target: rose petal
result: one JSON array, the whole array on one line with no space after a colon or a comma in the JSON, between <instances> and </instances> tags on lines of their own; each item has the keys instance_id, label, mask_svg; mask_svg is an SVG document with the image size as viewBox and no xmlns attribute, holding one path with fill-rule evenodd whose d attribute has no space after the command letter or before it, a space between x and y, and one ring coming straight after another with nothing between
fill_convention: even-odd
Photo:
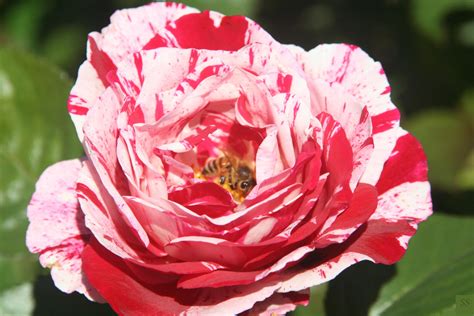
<instances>
[{"instance_id":1,"label":"rose petal","mask_svg":"<svg viewBox=\"0 0 474 316\"><path fill-rule=\"evenodd\" d=\"M372 167L367 169L362 177L361 181L370 184L375 184L382 170L383 166L394 146L397 138L396 131L399 124L399 112L392 103L386 89L389 85L380 63L376 62L358 47L344 44L333 44L331 45L320 45L307 53L295 50L301 62L307 76L308 83L318 82L318 80L322 80L334 86L340 86L355 98L359 103L367 107L372 120L373 130L374 152L368 164Z\"/></svg>"},{"instance_id":2,"label":"rose petal","mask_svg":"<svg viewBox=\"0 0 474 316\"><path fill-rule=\"evenodd\" d=\"M299 306L307 306L309 302L310 297L310 293L309 289L307 290L303 290L299 292L282 293L278 293L274 294L269 298L265 300L254 305L251 311L242 314L242 316L247 315L272 316L279 315L283 315L294 310Z\"/></svg>"},{"instance_id":3,"label":"rose petal","mask_svg":"<svg viewBox=\"0 0 474 316\"><path fill-rule=\"evenodd\" d=\"M145 285L138 282L129 268L120 260L112 254L108 252L95 242L92 242L85 250L83 255L86 274L94 286L113 308L117 312L136 315L148 315L156 312L156 306L160 306L162 313L175 314L186 313L190 315L208 315L237 314L250 309L256 302L263 301L274 293L279 287L277 282L262 284L254 284L247 286L213 289L204 288L197 290L187 290L177 289L174 284L167 285Z\"/></svg>"},{"instance_id":4,"label":"rose petal","mask_svg":"<svg viewBox=\"0 0 474 316\"><path fill-rule=\"evenodd\" d=\"M96 291L92 288L83 272L81 254L91 234L89 230L85 227L83 214L80 212L75 190L77 178L82 165L81 161L77 159L56 163L45 170L36 184L36 189L28 207L28 217L30 224L27 231L26 242L28 249L34 253L39 253L42 266L50 268L55 285L64 292L69 293L76 291L85 295L92 300L102 300Z\"/></svg>"},{"instance_id":5,"label":"rose petal","mask_svg":"<svg viewBox=\"0 0 474 316\"><path fill-rule=\"evenodd\" d=\"M319 79L331 84L339 84L361 104L368 107L370 115L373 116L395 109L395 107L390 100L390 95L386 93L388 82L380 64L372 59L361 49L353 45L341 44L324 44L318 46L302 56L303 67L307 76L309 85Z\"/></svg>"},{"instance_id":6,"label":"rose petal","mask_svg":"<svg viewBox=\"0 0 474 316\"><path fill-rule=\"evenodd\" d=\"M177 237L204 233L207 228L204 221L200 219L197 215L192 216L190 211L178 204L164 199L156 199L149 202L143 200L136 197L129 197L125 196L124 198L134 210L137 217L149 236L155 242L159 249L163 250L168 243ZM186 217L182 216L185 211L189 213L184 213Z\"/></svg>"},{"instance_id":7,"label":"rose petal","mask_svg":"<svg viewBox=\"0 0 474 316\"><path fill-rule=\"evenodd\" d=\"M139 254L130 244L137 243L135 237L130 231L129 227L118 213L117 207L112 199L103 186L98 175L89 161L86 161L80 173L79 179L77 181L77 193L82 211L85 216L85 223L87 227L100 242L108 249L117 255L123 258L138 258Z\"/></svg>"},{"instance_id":8,"label":"rose petal","mask_svg":"<svg viewBox=\"0 0 474 316\"><path fill-rule=\"evenodd\" d=\"M133 9L121 10L114 13L111 18L111 24L99 33L94 32L90 34L88 43L87 60L81 65L78 78L72 90L68 104L68 108L81 141L83 136L82 130L83 118L93 106L96 99L108 85L106 77L109 72L114 70L124 57L139 51L157 34L158 30L164 29L165 25L183 15L197 11L196 9L187 7L181 4L150 3L149 5Z\"/></svg>"},{"instance_id":9,"label":"rose petal","mask_svg":"<svg viewBox=\"0 0 474 316\"><path fill-rule=\"evenodd\" d=\"M349 207L339 215L336 218L325 230L324 226L314 244L319 248L326 247L333 243L340 243L344 241L360 226L368 220L370 216L374 213L377 207L377 190L373 186L366 184L359 184L356 188L352 197Z\"/></svg>"},{"instance_id":10,"label":"rose petal","mask_svg":"<svg viewBox=\"0 0 474 316\"><path fill-rule=\"evenodd\" d=\"M280 292L293 291L306 288L330 280L347 267L361 260L370 260L377 263L392 264L400 259L406 251L407 242L416 231L417 224L431 214L431 201L429 195L429 186L426 181L427 177L426 161L422 149L414 137L407 133L399 138L376 188L383 194L379 196L378 207L367 223L359 228L346 242L341 245L343 253L321 265L316 264L300 274L296 272L283 282ZM404 201L411 201L406 205L400 205ZM339 251L336 247L335 254Z\"/></svg>"},{"instance_id":11,"label":"rose petal","mask_svg":"<svg viewBox=\"0 0 474 316\"><path fill-rule=\"evenodd\" d=\"M214 12L207 11L200 13L188 14L174 21L172 25L167 25L167 29L175 38L180 48L191 48L215 50L227 50L234 51L239 49L246 44L246 36L249 26L249 22L244 16L224 16ZM200 36L205 33L207 36Z\"/></svg>"},{"instance_id":12,"label":"rose petal","mask_svg":"<svg viewBox=\"0 0 474 316\"><path fill-rule=\"evenodd\" d=\"M426 157L418 141L411 134L406 134L397 140L396 145L389 159L386 163L384 169L376 186L379 192L379 205L376 212L372 215L371 219L407 220L415 226L421 221L425 220L432 212L432 206L430 194L430 186L428 182Z\"/></svg>"},{"instance_id":13,"label":"rose petal","mask_svg":"<svg viewBox=\"0 0 474 316\"><path fill-rule=\"evenodd\" d=\"M336 121L327 113L323 112L318 115L318 118L322 125L323 137L323 160L324 164L323 169L330 173L328 186L331 191L338 185L347 183L351 176L353 164L353 154L352 149L346 136L345 131L340 124Z\"/></svg>"},{"instance_id":14,"label":"rose petal","mask_svg":"<svg viewBox=\"0 0 474 316\"><path fill-rule=\"evenodd\" d=\"M141 50L152 38L163 31L167 25L185 15L199 12L195 9L178 3L165 3L155 2L148 5L136 8L116 11L111 17L111 24L99 33L91 33L96 40L100 49L108 54L113 62L117 65L126 55L130 55ZM167 41L168 47L172 47L172 39ZM163 38L167 38L167 34L163 34Z\"/></svg>"},{"instance_id":15,"label":"rose petal","mask_svg":"<svg viewBox=\"0 0 474 316\"><path fill-rule=\"evenodd\" d=\"M416 231L405 222L392 223L387 229L387 222L383 221L369 221L369 223L360 227L356 233L345 243L333 249L327 250L329 257L322 260L317 260L314 264L309 264L304 268L300 267L294 271L283 273L279 275L281 282L278 292L284 293L302 290L331 280L348 267L362 260L370 260L378 263L391 264L399 260L406 250L406 246L400 245L399 238L406 235L412 235Z\"/></svg>"},{"instance_id":16,"label":"rose petal","mask_svg":"<svg viewBox=\"0 0 474 316\"><path fill-rule=\"evenodd\" d=\"M218 217L223 215L230 214L236 205L229 193L220 186L214 183L208 182L204 182L202 183L198 183L176 190L169 194L169 199L184 206L198 214L207 215L211 217Z\"/></svg>"}]
</instances>

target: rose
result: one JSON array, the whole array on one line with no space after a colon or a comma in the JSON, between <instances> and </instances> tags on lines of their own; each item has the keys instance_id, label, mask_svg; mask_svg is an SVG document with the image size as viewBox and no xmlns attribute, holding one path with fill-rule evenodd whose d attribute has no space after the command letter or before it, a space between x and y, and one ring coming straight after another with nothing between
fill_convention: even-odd
<instances>
[{"instance_id":1,"label":"rose","mask_svg":"<svg viewBox=\"0 0 474 316\"><path fill-rule=\"evenodd\" d=\"M419 143L399 126L399 112L389 99L390 89L381 66L357 47L343 44L321 45L308 52L298 47L278 43L254 22L239 16L227 17L215 12L199 12L182 4L154 3L147 6L117 12L112 17L110 26L89 36L87 58L81 67L69 99L68 108L86 152L87 158L60 162L47 169L40 178L28 209L27 245L32 252L39 253L41 265L50 268L55 285L64 292L78 291L93 300L106 301L120 314L133 315L202 314L283 313L308 302L308 288L333 278L344 269L361 260L392 264L400 259L419 223L431 214L431 205L425 157ZM205 168L214 169L222 161L232 164L206 174ZM245 178L251 191L247 194L239 187ZM248 167L250 179L243 177L240 167Z\"/></svg>"}]
</instances>

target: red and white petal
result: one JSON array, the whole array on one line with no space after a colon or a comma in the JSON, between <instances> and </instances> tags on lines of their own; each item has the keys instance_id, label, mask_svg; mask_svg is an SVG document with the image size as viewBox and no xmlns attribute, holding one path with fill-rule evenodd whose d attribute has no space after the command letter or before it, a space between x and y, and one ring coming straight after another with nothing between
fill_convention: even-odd
<instances>
[{"instance_id":1,"label":"red and white petal","mask_svg":"<svg viewBox=\"0 0 474 316\"><path fill-rule=\"evenodd\" d=\"M173 257L183 261L211 261L226 266L240 266L244 264L247 258L248 254L241 249L237 248L234 243L230 243L223 239L210 237L198 236L191 236L187 237L176 238L165 246L165 251Z\"/></svg>"},{"instance_id":2,"label":"red and white petal","mask_svg":"<svg viewBox=\"0 0 474 316\"><path fill-rule=\"evenodd\" d=\"M214 315L237 314L249 310L257 302L262 301L271 296L278 288L278 282L263 284L254 284L247 286L230 287L218 289L205 288L196 290L184 290L176 288L176 284L160 285L141 284L124 262L108 252L97 243L95 241L84 250L84 263L86 274L98 291L107 301L115 311L126 314L141 315L157 314L157 307L161 308L160 313L177 315L181 314L192 315Z\"/></svg>"},{"instance_id":3,"label":"red and white petal","mask_svg":"<svg viewBox=\"0 0 474 316\"><path fill-rule=\"evenodd\" d=\"M266 179L270 178L282 172L285 168L282 160L281 161L280 148L278 142L278 131L276 127L272 126L272 127L267 128L266 135L265 139L263 140L258 149L256 155L256 179L257 183L262 183Z\"/></svg>"},{"instance_id":4,"label":"red and white petal","mask_svg":"<svg viewBox=\"0 0 474 316\"><path fill-rule=\"evenodd\" d=\"M190 289L198 289L203 287L208 288L220 288L230 286L238 286L251 284L263 280L270 275L280 272L286 269L289 264L299 261L307 254L314 250L314 247L303 246L293 251L282 258L266 269L260 270L241 271L227 270L220 270L211 272L206 274L186 276L179 279L178 286L179 288ZM284 243L280 242L272 246L275 247L279 247Z\"/></svg>"},{"instance_id":5,"label":"red and white petal","mask_svg":"<svg viewBox=\"0 0 474 316\"><path fill-rule=\"evenodd\" d=\"M229 80L232 84L237 86L240 91L240 96L237 101L235 109L237 121L241 124L258 128L264 128L271 124L275 123L277 110L273 105L271 93L263 82L253 75L240 70L233 72L233 76Z\"/></svg>"},{"instance_id":6,"label":"red and white petal","mask_svg":"<svg viewBox=\"0 0 474 316\"><path fill-rule=\"evenodd\" d=\"M127 206L122 197L123 192L128 192L127 182L126 178L121 169L117 157L117 121L120 103L118 99L111 88L108 88L104 94L99 99L100 104L89 112L84 127L85 136L84 145L87 154L97 174L100 178L101 185L105 188L112 198L117 206L118 214L129 226L131 233L138 236L143 245L147 246L149 242L148 237L134 215L132 210Z\"/></svg>"},{"instance_id":7,"label":"red and white petal","mask_svg":"<svg viewBox=\"0 0 474 316\"><path fill-rule=\"evenodd\" d=\"M176 141L186 125L195 115L206 107L212 99L213 95L230 74L230 67L219 67L208 73L209 75L201 80L195 89L191 87L186 94L180 93L173 97L176 104L175 110L165 114L157 121L152 124L146 124L135 127L135 132L136 138L139 142L143 138L147 141L141 144L144 150L150 155L154 148L160 145ZM188 132L186 129L184 132Z\"/></svg>"},{"instance_id":8,"label":"red and white petal","mask_svg":"<svg viewBox=\"0 0 474 316\"><path fill-rule=\"evenodd\" d=\"M304 306L308 305L310 297L310 293L309 289L297 292L283 293L275 293L269 298L261 302L259 302L252 307L251 311L242 314L242 316L247 315L272 316L281 315L285 315L289 312L293 311L299 306Z\"/></svg>"},{"instance_id":9,"label":"red and white petal","mask_svg":"<svg viewBox=\"0 0 474 316\"><path fill-rule=\"evenodd\" d=\"M353 45L343 44L325 44L320 45L308 52L303 54L302 58L303 68L310 84L316 80L322 80L332 85L340 85L361 104L368 107L369 112L372 117L389 111L395 109L390 99L389 90L389 85L380 63L376 62L361 49Z\"/></svg>"},{"instance_id":10,"label":"red and white petal","mask_svg":"<svg viewBox=\"0 0 474 316\"><path fill-rule=\"evenodd\" d=\"M302 195L302 185L299 183L294 183L283 187L275 191L271 191L269 195L265 199L257 201L248 207L236 208L235 213L219 217L220 218L212 218L205 216L211 223L218 226L231 227L235 227L251 220L257 217L267 214L271 212L275 212L290 204ZM240 204L241 206L245 204Z\"/></svg>"},{"instance_id":11,"label":"red and white petal","mask_svg":"<svg viewBox=\"0 0 474 316\"><path fill-rule=\"evenodd\" d=\"M91 35L95 40L99 49L108 54L113 63L117 65L123 58L136 52L141 51L148 42L163 30L170 24L174 23L176 20L185 15L200 12L197 10L179 3L165 3L155 2L148 5L136 8L116 11L111 17L111 24L102 30L101 33L92 33ZM167 39L165 43L164 47L173 47L172 40ZM166 38L166 34L161 34L163 38ZM87 59L91 59L90 52Z\"/></svg>"},{"instance_id":12,"label":"red and white petal","mask_svg":"<svg viewBox=\"0 0 474 316\"><path fill-rule=\"evenodd\" d=\"M374 132L372 137L373 143L373 150L370 158L367 163L367 167L361 177L360 182L366 183L370 184L375 185L379 179L384 168L384 164L389 158L396 143L397 139L406 133L404 130L399 127L395 127L379 133Z\"/></svg>"},{"instance_id":13,"label":"red and white petal","mask_svg":"<svg viewBox=\"0 0 474 316\"><path fill-rule=\"evenodd\" d=\"M414 225L426 219L432 212L432 206L430 192L430 186L428 182L426 157L418 141L410 134L406 133L397 140L396 145L393 151L385 165L379 180L376 186L379 192L379 199L377 211L371 216L371 219L385 219L389 221L404 220L408 221Z\"/></svg>"},{"instance_id":14,"label":"red and white petal","mask_svg":"<svg viewBox=\"0 0 474 316\"><path fill-rule=\"evenodd\" d=\"M170 193L169 199L191 210L197 214L206 215L210 217L219 217L224 215L231 214L236 205L230 193L214 182L198 182L191 185L182 187Z\"/></svg>"},{"instance_id":15,"label":"red and white petal","mask_svg":"<svg viewBox=\"0 0 474 316\"><path fill-rule=\"evenodd\" d=\"M166 28L173 36L176 40L177 46L183 48L190 48L214 50L236 51L251 42L266 39L259 33L263 33L269 37L266 33L253 22L242 16L225 16L216 12L205 11L201 13L188 14L176 20ZM206 37L201 35L206 33Z\"/></svg>"},{"instance_id":16,"label":"red and white petal","mask_svg":"<svg viewBox=\"0 0 474 316\"><path fill-rule=\"evenodd\" d=\"M378 207L367 223L363 225L346 241L348 245L340 255L328 260L322 265L317 265L298 275L296 274L283 282L282 292L300 290L330 280L347 267L358 261L367 259L377 263L392 264L398 261L405 253L407 246L407 242L416 231L417 224L431 214L431 200L429 194L429 185L427 181L427 173L426 158L419 144L411 134L406 134L397 140L397 144L385 166L377 186L379 192Z\"/></svg>"},{"instance_id":17,"label":"red and white petal","mask_svg":"<svg viewBox=\"0 0 474 316\"><path fill-rule=\"evenodd\" d=\"M284 293L298 291L325 283L335 278L336 276L347 268L360 261L369 259L366 255L350 252L346 252L334 259L329 260L321 264L318 264L310 267L306 270L295 272L286 275L282 274L280 275L281 281L277 292Z\"/></svg>"},{"instance_id":18,"label":"red and white petal","mask_svg":"<svg viewBox=\"0 0 474 316\"><path fill-rule=\"evenodd\" d=\"M320 80L327 82L332 87L340 87L355 98L358 103L367 107L372 121L372 128L374 147L374 152L368 163L371 167L366 169L360 181L374 185L377 181L383 168L384 163L390 154L398 137L397 130L399 123L399 112L390 100L390 87L380 63L376 62L358 47L345 44L319 45L308 53L295 50L297 57L301 62L310 84L310 91L314 89L310 83Z\"/></svg>"},{"instance_id":19,"label":"red and white petal","mask_svg":"<svg viewBox=\"0 0 474 316\"><path fill-rule=\"evenodd\" d=\"M93 106L96 99L105 89L109 84L107 78L108 73L116 70L120 62L126 57L142 50L149 41L157 35L158 31L164 29L167 24L186 14L198 12L196 9L187 7L181 4L167 3L152 3L148 5L134 9L120 10L114 13L111 18L111 24L100 33L94 32L89 35L87 54L87 59L80 68L78 78L72 90L68 105L68 109L75 124L80 140L82 140L82 130L83 118ZM167 40L164 46L170 46Z\"/></svg>"},{"instance_id":20,"label":"red and white petal","mask_svg":"<svg viewBox=\"0 0 474 316\"><path fill-rule=\"evenodd\" d=\"M322 229L314 243L317 248L321 248L326 247L334 243L342 243L347 239L363 224L364 224L375 211L377 207L377 190L371 185L361 183L356 187L348 208L335 218L333 222L329 226Z\"/></svg>"},{"instance_id":21,"label":"red and white petal","mask_svg":"<svg viewBox=\"0 0 474 316\"><path fill-rule=\"evenodd\" d=\"M306 104L303 99L299 98L299 96L292 94L278 94L273 99L275 105L280 108L286 117L285 119L289 122L290 128L294 141L294 148L296 153L299 154L308 139L312 114L311 115L309 104Z\"/></svg>"},{"instance_id":22,"label":"red and white petal","mask_svg":"<svg viewBox=\"0 0 474 316\"><path fill-rule=\"evenodd\" d=\"M157 285L155 289L151 289L147 286L141 285L132 271L124 262L102 247L94 240L85 250L83 255L84 267L87 276L100 293L116 312L124 314L143 315L156 314L158 305L161 309L161 312L165 314L178 314L186 309L186 306L176 301L174 296L176 291L171 287L162 288Z\"/></svg>"},{"instance_id":23,"label":"red and white petal","mask_svg":"<svg viewBox=\"0 0 474 316\"><path fill-rule=\"evenodd\" d=\"M353 154L352 149L343 127L329 114L325 112L321 112L317 117L321 123L322 129L322 146L323 152L322 158L325 169L330 174L328 180L328 188L332 193L336 186L344 185L348 182L352 174L353 162Z\"/></svg>"},{"instance_id":24,"label":"red and white petal","mask_svg":"<svg viewBox=\"0 0 474 316\"><path fill-rule=\"evenodd\" d=\"M80 210L75 190L78 176L83 163L78 159L56 163L45 170L36 184L36 190L28 207L27 213L30 224L27 231L26 240L27 247L31 252L40 254L40 262L43 267L51 268L51 272L55 285L64 292L69 293L76 291L84 294L91 300L102 300L90 285L83 273L81 254L91 234L84 224L84 217Z\"/></svg>"},{"instance_id":25,"label":"red and white petal","mask_svg":"<svg viewBox=\"0 0 474 316\"><path fill-rule=\"evenodd\" d=\"M277 292L284 293L298 291L330 281L347 268L363 260L368 260L386 264L395 262L399 260L405 251L399 242L398 238L403 235L409 232L414 232L414 229L403 223L397 228L390 230L384 230L384 223L378 223L374 221L372 224L360 227L356 233L348 240L343 244L338 247L330 249L330 252L323 252L318 255L315 263L287 271L279 274L278 277L280 285Z\"/></svg>"},{"instance_id":26,"label":"red and white petal","mask_svg":"<svg viewBox=\"0 0 474 316\"><path fill-rule=\"evenodd\" d=\"M311 91L312 99L311 110L313 115L316 116L323 112L328 113L339 123L351 145L353 154L353 169L351 183L351 188L354 189L364 172L367 170L368 162L372 157L373 150L372 129L372 125L367 108L360 105L353 96L346 92L341 85L331 84L319 79L311 83Z\"/></svg>"},{"instance_id":27,"label":"red and white petal","mask_svg":"<svg viewBox=\"0 0 474 316\"><path fill-rule=\"evenodd\" d=\"M86 161L80 173L77 185L77 193L82 211L85 216L85 224L95 237L108 249L113 253L120 257L130 259L139 257L137 251L129 245L134 241L134 235L130 232L130 228L124 223L123 219L118 213L117 207L112 199L103 186L100 179L90 161Z\"/></svg>"},{"instance_id":28,"label":"red and white petal","mask_svg":"<svg viewBox=\"0 0 474 316\"><path fill-rule=\"evenodd\" d=\"M165 200L155 200L153 204L135 197L124 197L125 201L133 208L136 215L141 224L147 232L151 239L153 240L160 250L163 250L165 245L174 239L181 236L186 235L200 234L201 232L198 221L190 217L187 219L183 219L176 215L175 209L173 207L177 208L179 204L174 204Z\"/></svg>"},{"instance_id":29,"label":"red and white petal","mask_svg":"<svg viewBox=\"0 0 474 316\"><path fill-rule=\"evenodd\" d=\"M337 248L333 248L330 253L321 253L315 263L311 264L307 264L303 267L294 266L291 270L281 272L277 275L271 275L249 286L258 286L262 288L271 288L280 293L290 293L304 290L309 288L329 281L334 278L345 269L363 260L368 260L386 264L390 264L398 261L405 252L406 246L400 240L401 236L413 234L416 231L405 222L393 223L390 229L386 229L386 223L381 221L372 221L371 223L362 227L344 244Z\"/></svg>"},{"instance_id":30,"label":"red and white petal","mask_svg":"<svg viewBox=\"0 0 474 316\"><path fill-rule=\"evenodd\" d=\"M360 119L365 106L361 104L340 85L329 83L320 79L315 79L313 82L309 83L311 95L311 111L313 116L317 116L319 113L324 112L330 114L334 119L340 123L350 141L358 142L357 138L358 136L355 132L359 125ZM364 126L365 134L371 134L371 127L370 122Z\"/></svg>"},{"instance_id":31,"label":"red and white petal","mask_svg":"<svg viewBox=\"0 0 474 316\"><path fill-rule=\"evenodd\" d=\"M193 54L193 50L184 50L172 48L164 48L156 50L143 51L135 55L135 60L141 60L141 68L140 73L141 83L137 82L141 87L137 102L142 108L145 115L145 123L151 123L160 119L163 115L168 113L171 109L172 102L163 102L161 94L168 90L176 88L192 70L196 58ZM123 76L130 76L130 71L121 71ZM138 69L133 69L133 74L137 73Z\"/></svg>"},{"instance_id":32,"label":"red and white petal","mask_svg":"<svg viewBox=\"0 0 474 316\"><path fill-rule=\"evenodd\" d=\"M75 126L79 140L82 142L83 138L83 126L88 112L96 100L105 89L104 85L98 76L95 70L89 62L85 61L79 69L78 78L72 90L68 99L68 111Z\"/></svg>"}]
</instances>

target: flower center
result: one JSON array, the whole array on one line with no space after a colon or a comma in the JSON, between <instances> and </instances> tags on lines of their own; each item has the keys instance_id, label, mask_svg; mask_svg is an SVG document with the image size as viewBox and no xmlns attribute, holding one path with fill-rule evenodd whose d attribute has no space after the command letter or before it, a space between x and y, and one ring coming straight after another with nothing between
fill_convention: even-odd
<instances>
[{"instance_id":1,"label":"flower center","mask_svg":"<svg viewBox=\"0 0 474 316\"><path fill-rule=\"evenodd\" d=\"M241 160L234 156L228 154L224 154L215 158L208 158L203 168L200 170L195 171L195 177L201 179L212 181L229 191L236 202L241 203L256 184L253 163L247 161Z\"/></svg>"}]
</instances>

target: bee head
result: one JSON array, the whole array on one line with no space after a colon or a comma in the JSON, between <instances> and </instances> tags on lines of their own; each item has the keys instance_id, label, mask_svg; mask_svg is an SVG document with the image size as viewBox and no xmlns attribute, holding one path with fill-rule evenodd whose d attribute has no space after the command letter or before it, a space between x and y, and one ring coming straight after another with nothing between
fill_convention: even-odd
<instances>
[{"instance_id":1,"label":"bee head","mask_svg":"<svg viewBox=\"0 0 474 316\"><path fill-rule=\"evenodd\" d=\"M251 170L246 166L239 166L237 170L238 177L241 179L245 179L246 180L251 178Z\"/></svg>"},{"instance_id":2,"label":"bee head","mask_svg":"<svg viewBox=\"0 0 474 316\"><path fill-rule=\"evenodd\" d=\"M255 186L255 181L251 179L247 180L243 180L239 181L238 185L238 189L245 195Z\"/></svg>"}]
</instances>

